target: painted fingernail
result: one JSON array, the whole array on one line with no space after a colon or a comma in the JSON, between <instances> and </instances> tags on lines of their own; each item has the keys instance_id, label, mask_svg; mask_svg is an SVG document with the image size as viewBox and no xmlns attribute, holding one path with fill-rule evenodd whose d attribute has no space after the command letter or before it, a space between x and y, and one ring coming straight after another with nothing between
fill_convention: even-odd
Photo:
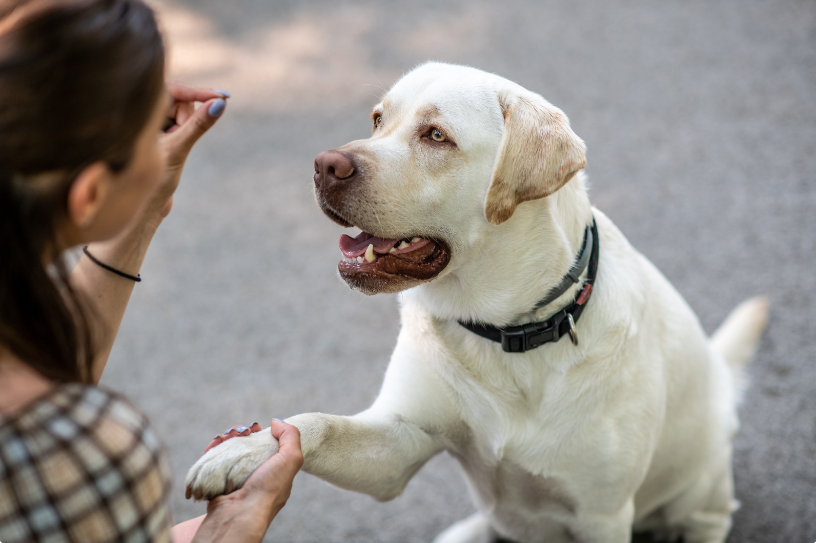
<instances>
[{"instance_id":1,"label":"painted fingernail","mask_svg":"<svg viewBox=\"0 0 816 543\"><path fill-rule=\"evenodd\" d=\"M221 435L228 435L233 429L231 428L227 430Z\"/></svg>"},{"instance_id":2,"label":"painted fingernail","mask_svg":"<svg viewBox=\"0 0 816 543\"><path fill-rule=\"evenodd\" d=\"M223 98L219 98L210 105L208 111L209 116L213 118L217 118L221 116L224 111L226 106L226 102Z\"/></svg>"},{"instance_id":3,"label":"painted fingernail","mask_svg":"<svg viewBox=\"0 0 816 543\"><path fill-rule=\"evenodd\" d=\"M242 433L248 430L249 428L245 426L237 426L235 429L238 433Z\"/></svg>"},{"instance_id":4,"label":"painted fingernail","mask_svg":"<svg viewBox=\"0 0 816 543\"><path fill-rule=\"evenodd\" d=\"M273 420L276 420L280 422L284 423L284 421L278 418L273 418Z\"/></svg>"},{"instance_id":5,"label":"painted fingernail","mask_svg":"<svg viewBox=\"0 0 816 543\"><path fill-rule=\"evenodd\" d=\"M213 439L213 440L217 439L221 437L221 435L216 435Z\"/></svg>"},{"instance_id":6,"label":"painted fingernail","mask_svg":"<svg viewBox=\"0 0 816 543\"><path fill-rule=\"evenodd\" d=\"M217 89L213 89L214 92L221 94L225 97L227 98L231 97L231 94L228 92L223 90Z\"/></svg>"},{"instance_id":7,"label":"painted fingernail","mask_svg":"<svg viewBox=\"0 0 816 543\"><path fill-rule=\"evenodd\" d=\"M256 425L260 426L260 423L258 422L253 422L251 426L252 427L254 427Z\"/></svg>"}]
</instances>

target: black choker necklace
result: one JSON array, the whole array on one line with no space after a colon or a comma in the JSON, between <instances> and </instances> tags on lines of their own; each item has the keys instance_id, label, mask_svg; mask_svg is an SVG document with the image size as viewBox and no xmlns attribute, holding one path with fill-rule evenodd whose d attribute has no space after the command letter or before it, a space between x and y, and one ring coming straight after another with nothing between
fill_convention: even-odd
<instances>
[{"instance_id":1,"label":"black choker necklace","mask_svg":"<svg viewBox=\"0 0 816 543\"><path fill-rule=\"evenodd\" d=\"M553 302L572 286L580 281L580 276L588 265L588 275L583 287L573 303L544 321L536 322L515 326L500 328L489 325L459 322L463 326L475 334L501 344L504 352L522 353L549 342L556 342L564 335L569 335L574 345L578 345L578 338L575 326L591 294L597 271L599 252L599 241L596 223L593 217L592 225L587 227L582 248L575 263L559 284L542 300L533 307L532 312Z\"/></svg>"}]
</instances>

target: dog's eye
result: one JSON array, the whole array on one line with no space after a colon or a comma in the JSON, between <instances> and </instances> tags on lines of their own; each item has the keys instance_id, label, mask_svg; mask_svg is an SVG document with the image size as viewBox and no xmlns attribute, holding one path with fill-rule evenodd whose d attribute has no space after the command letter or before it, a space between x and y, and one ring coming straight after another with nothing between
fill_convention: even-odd
<instances>
[{"instance_id":1,"label":"dog's eye","mask_svg":"<svg viewBox=\"0 0 816 543\"><path fill-rule=\"evenodd\" d=\"M374 126L377 128L381 126L382 124L382 116L380 115L376 115L374 118Z\"/></svg>"},{"instance_id":2,"label":"dog's eye","mask_svg":"<svg viewBox=\"0 0 816 543\"><path fill-rule=\"evenodd\" d=\"M442 142L446 141L446 139L444 135L437 129L432 129L429 135L431 139L438 142Z\"/></svg>"}]
</instances>

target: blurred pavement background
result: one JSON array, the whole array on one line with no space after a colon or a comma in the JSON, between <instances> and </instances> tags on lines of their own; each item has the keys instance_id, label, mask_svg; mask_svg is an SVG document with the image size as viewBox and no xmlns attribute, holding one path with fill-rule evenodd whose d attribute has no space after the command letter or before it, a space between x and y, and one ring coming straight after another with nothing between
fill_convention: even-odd
<instances>
[{"instance_id":1,"label":"blurred pavement background","mask_svg":"<svg viewBox=\"0 0 816 543\"><path fill-rule=\"evenodd\" d=\"M812 0L739 0L664 2L629 0L382 1L206 0L156 0L171 52L171 77L232 92L226 114L193 152L174 208L150 250L103 383L124 392L145 410L162 433L175 468L172 510L177 522L203 513L204 505L184 500L183 477L213 435L233 425L315 411L350 415L367 407L376 395L398 330L397 297L386 295L370 298L350 291L336 276L338 228L320 213L312 198L313 158L320 151L369 135L370 107L400 75L428 59L467 64L505 76L539 93L566 112L575 131L587 142L592 201L612 218L638 249L655 262L695 309L710 333L742 299L765 292L773 301L770 329L751 368L752 384L741 409L742 427L736 442L736 487L743 507L736 513L730 543L816 542L816 272L816 3ZM397 500L380 505L368 497L336 489L307 474L298 475L290 502L269 530L267 542L424 542L473 510L457 465L445 454L429 462Z\"/></svg>"}]
</instances>

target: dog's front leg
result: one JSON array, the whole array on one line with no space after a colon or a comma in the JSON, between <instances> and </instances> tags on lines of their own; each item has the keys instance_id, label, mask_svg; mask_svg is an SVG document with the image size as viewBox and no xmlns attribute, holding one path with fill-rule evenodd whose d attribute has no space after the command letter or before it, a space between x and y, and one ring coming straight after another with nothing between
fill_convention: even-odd
<instances>
[{"instance_id":1,"label":"dog's front leg","mask_svg":"<svg viewBox=\"0 0 816 543\"><path fill-rule=\"evenodd\" d=\"M304 462L303 470L342 488L368 494L380 501L390 500L400 495L408 482L424 463L443 448L441 441L421 428L415 423L395 413L379 413L372 409L351 417L313 413L298 415L285 421L298 427L301 433Z\"/></svg>"},{"instance_id":2,"label":"dog's front leg","mask_svg":"<svg viewBox=\"0 0 816 543\"><path fill-rule=\"evenodd\" d=\"M304 470L340 487L366 493L380 500L392 499L400 494L411 477L427 460L447 446L462 424L449 398L450 392L434 372L414 352L402 336L386 375L380 395L370 409L351 417L311 413L294 416L286 420L300 429L304 461ZM278 451L278 444L268 429L245 437L233 438L215 447L199 459L188 473L186 480L187 493L199 499L211 499L241 486L257 467Z\"/></svg>"},{"instance_id":3,"label":"dog's front leg","mask_svg":"<svg viewBox=\"0 0 816 543\"><path fill-rule=\"evenodd\" d=\"M409 480L426 461L443 448L441 441L400 415L389 413L377 413L373 408L351 417L312 413L298 415L286 420L300 429L304 463L303 470L340 487L368 494L382 501L392 499L400 494ZM240 487L257 467L277 452L278 445L268 428L246 437L233 438L210 450L189 470L186 482L188 494L199 499L210 499Z\"/></svg>"}]
</instances>

